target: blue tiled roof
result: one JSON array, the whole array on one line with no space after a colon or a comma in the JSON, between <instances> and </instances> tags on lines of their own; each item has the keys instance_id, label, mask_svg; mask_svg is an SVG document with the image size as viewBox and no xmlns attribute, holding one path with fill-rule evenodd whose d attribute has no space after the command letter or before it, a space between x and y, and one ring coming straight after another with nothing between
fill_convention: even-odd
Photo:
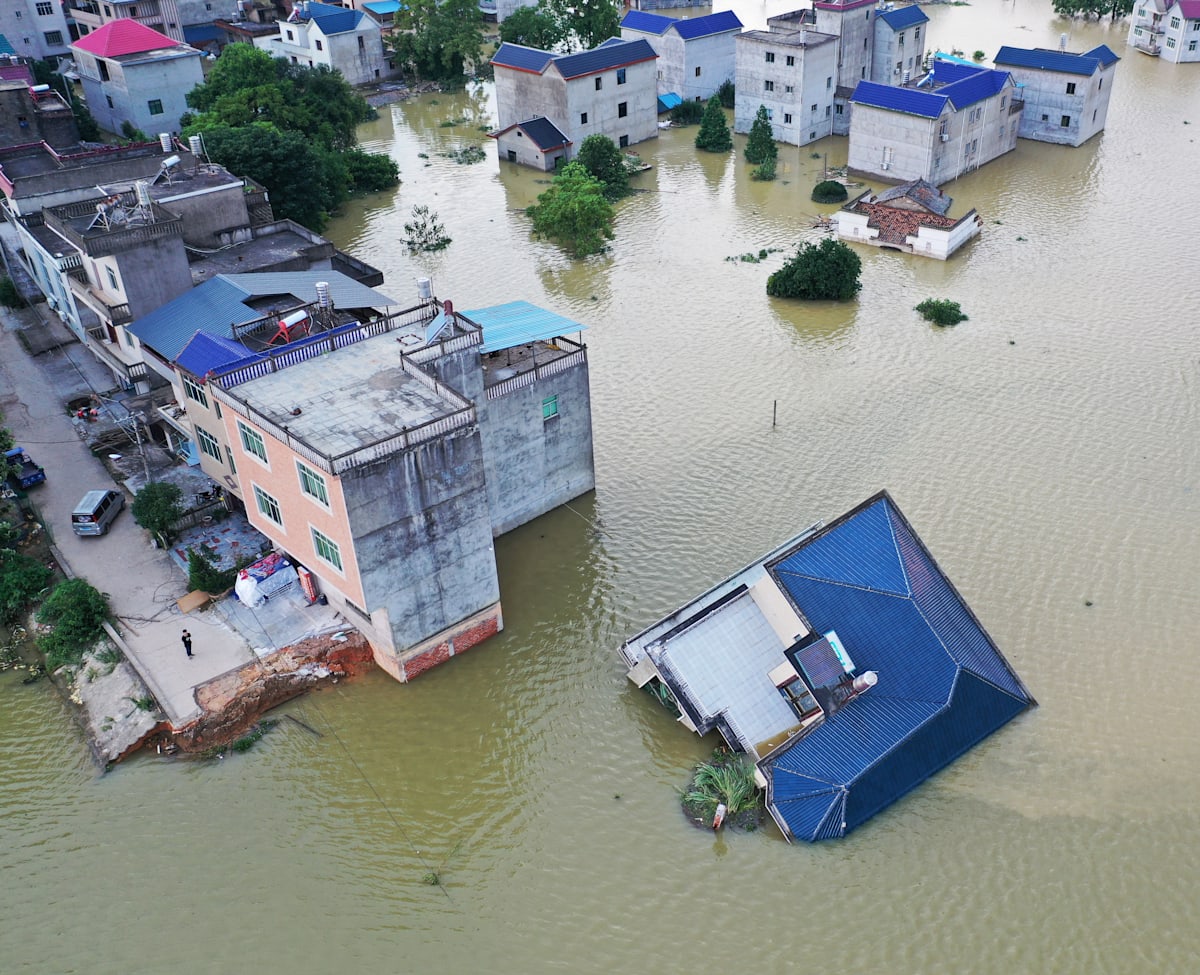
<instances>
[{"instance_id":1,"label":"blue tiled roof","mask_svg":"<svg viewBox=\"0 0 1200 975\"><path fill-rule=\"evenodd\" d=\"M878 14L878 19L884 21L894 30L899 31L915 25L928 22L929 18L917 4L912 4L887 11L883 11Z\"/></svg>"},{"instance_id":2,"label":"blue tiled roof","mask_svg":"<svg viewBox=\"0 0 1200 975\"><path fill-rule=\"evenodd\" d=\"M607 42L594 49L576 54L561 56L554 59L554 65L562 76L567 79L577 78L633 63L656 58L657 54L644 38L630 41Z\"/></svg>"},{"instance_id":3,"label":"blue tiled roof","mask_svg":"<svg viewBox=\"0 0 1200 975\"><path fill-rule=\"evenodd\" d=\"M948 100L943 94L897 87L861 80L857 85L851 98L852 102L923 117L936 118L942 113Z\"/></svg>"},{"instance_id":4,"label":"blue tiled roof","mask_svg":"<svg viewBox=\"0 0 1200 975\"><path fill-rule=\"evenodd\" d=\"M354 30L364 16L361 11L350 10L340 7L309 1L306 6L307 17L318 25L322 33L328 36Z\"/></svg>"},{"instance_id":5,"label":"blue tiled roof","mask_svg":"<svg viewBox=\"0 0 1200 975\"><path fill-rule=\"evenodd\" d=\"M526 134L543 152L571 144L571 140L548 119L543 116L539 116L519 123L515 127L520 127Z\"/></svg>"},{"instance_id":6,"label":"blue tiled roof","mask_svg":"<svg viewBox=\"0 0 1200 975\"><path fill-rule=\"evenodd\" d=\"M661 36L677 21L673 18L635 10L630 10L625 14L620 23L621 27Z\"/></svg>"},{"instance_id":7,"label":"blue tiled roof","mask_svg":"<svg viewBox=\"0 0 1200 975\"><path fill-rule=\"evenodd\" d=\"M1102 44L1084 54L1088 57L1096 57L1106 66L1116 62L1121 59L1106 45Z\"/></svg>"},{"instance_id":8,"label":"blue tiled roof","mask_svg":"<svg viewBox=\"0 0 1200 975\"><path fill-rule=\"evenodd\" d=\"M845 834L925 780L1035 702L887 495L882 493L815 535L772 567L773 574L818 633L836 629L860 673L871 670L878 674L878 684L827 717L823 723L761 763L771 782L771 803L794 837L811 841Z\"/></svg>"},{"instance_id":9,"label":"blue tiled roof","mask_svg":"<svg viewBox=\"0 0 1200 975\"><path fill-rule=\"evenodd\" d=\"M240 343L229 338L209 334L203 331L197 331L174 360L177 365L198 377L203 377L210 373L218 371L224 366L248 355L248 349Z\"/></svg>"},{"instance_id":10,"label":"blue tiled roof","mask_svg":"<svg viewBox=\"0 0 1200 975\"><path fill-rule=\"evenodd\" d=\"M554 59L554 55L549 52L506 42L500 45L493 57L491 64L538 73L542 73Z\"/></svg>"},{"instance_id":11,"label":"blue tiled roof","mask_svg":"<svg viewBox=\"0 0 1200 975\"><path fill-rule=\"evenodd\" d=\"M1004 66L1028 68L1081 75L1092 75L1102 67L1102 63L1096 55L1081 55L1045 49L1023 49L1004 45L994 59L995 64Z\"/></svg>"},{"instance_id":12,"label":"blue tiled roof","mask_svg":"<svg viewBox=\"0 0 1200 975\"><path fill-rule=\"evenodd\" d=\"M524 301L515 301L510 303L462 312L465 317L479 325L483 333L483 341L479 351L486 353L559 336L566 336L585 330L586 326Z\"/></svg>"},{"instance_id":13,"label":"blue tiled roof","mask_svg":"<svg viewBox=\"0 0 1200 975\"><path fill-rule=\"evenodd\" d=\"M681 19L676 21L674 26L677 33L686 40L732 31L740 31L743 25L735 13L727 10L714 13L697 18Z\"/></svg>"},{"instance_id":14,"label":"blue tiled roof","mask_svg":"<svg viewBox=\"0 0 1200 975\"><path fill-rule=\"evenodd\" d=\"M956 82L974 76L983 71L990 70L980 65L958 59L944 58L937 56L933 62L931 73L936 83L944 85Z\"/></svg>"},{"instance_id":15,"label":"blue tiled roof","mask_svg":"<svg viewBox=\"0 0 1200 975\"><path fill-rule=\"evenodd\" d=\"M937 93L948 97L958 111L999 93L1007 83L1010 76L1008 72L988 69L984 69L940 89Z\"/></svg>"}]
</instances>

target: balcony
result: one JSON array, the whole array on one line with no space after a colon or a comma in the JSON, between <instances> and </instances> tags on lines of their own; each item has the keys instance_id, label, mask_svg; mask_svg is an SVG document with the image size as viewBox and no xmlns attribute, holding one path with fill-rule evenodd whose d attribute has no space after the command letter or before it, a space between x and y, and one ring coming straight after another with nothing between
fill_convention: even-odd
<instances>
[{"instance_id":1,"label":"balcony","mask_svg":"<svg viewBox=\"0 0 1200 975\"><path fill-rule=\"evenodd\" d=\"M91 287L85 272L82 280L73 272L69 272L67 280L69 289L78 300L91 309L101 318L116 326L127 324L133 320L128 303L111 297L104 292L95 290Z\"/></svg>"},{"instance_id":2,"label":"balcony","mask_svg":"<svg viewBox=\"0 0 1200 975\"><path fill-rule=\"evenodd\" d=\"M106 329L102 327L88 330L87 347L100 361L116 374L123 375L130 384L147 381L149 377L147 368L143 362L129 359L119 345L108 341Z\"/></svg>"}]
</instances>

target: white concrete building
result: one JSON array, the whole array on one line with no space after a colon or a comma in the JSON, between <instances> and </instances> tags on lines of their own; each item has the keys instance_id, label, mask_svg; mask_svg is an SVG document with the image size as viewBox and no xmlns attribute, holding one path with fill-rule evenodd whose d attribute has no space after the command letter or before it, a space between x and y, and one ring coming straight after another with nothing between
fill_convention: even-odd
<instances>
[{"instance_id":1,"label":"white concrete building","mask_svg":"<svg viewBox=\"0 0 1200 975\"><path fill-rule=\"evenodd\" d=\"M1200 0L1135 0L1127 43L1146 54L1162 57L1171 62L1200 62Z\"/></svg>"},{"instance_id":2,"label":"white concrete building","mask_svg":"<svg viewBox=\"0 0 1200 975\"><path fill-rule=\"evenodd\" d=\"M657 136L657 54L645 39L627 41L613 38L593 50L576 54L561 55L508 43L502 44L493 58L499 133L541 117L549 121L576 148L590 135L602 133L624 148Z\"/></svg>"},{"instance_id":3,"label":"white concrete building","mask_svg":"<svg viewBox=\"0 0 1200 975\"><path fill-rule=\"evenodd\" d=\"M890 181L900 182L923 179L937 186L986 163L1016 146L1022 106L1015 82L1008 72L937 60L931 73L918 83L905 87L887 86L868 81L859 82L852 97L853 108L849 136L848 167L854 172Z\"/></svg>"},{"instance_id":4,"label":"white concrete building","mask_svg":"<svg viewBox=\"0 0 1200 975\"><path fill-rule=\"evenodd\" d=\"M67 56L70 37L62 4L57 0L4 0L0 6L0 55L6 54L39 59Z\"/></svg>"},{"instance_id":5,"label":"white concrete building","mask_svg":"<svg viewBox=\"0 0 1200 975\"><path fill-rule=\"evenodd\" d=\"M974 208L959 219L946 215L953 200L928 182L918 180L890 188L877 195L869 190L847 204L838 213L836 219L837 234L844 240L945 260L981 231L982 221Z\"/></svg>"},{"instance_id":6,"label":"white concrete building","mask_svg":"<svg viewBox=\"0 0 1200 975\"><path fill-rule=\"evenodd\" d=\"M115 21L129 19L178 41L184 41L182 26L186 21L182 18L176 0L66 0L67 12L76 25L80 37L84 37Z\"/></svg>"},{"instance_id":7,"label":"white concrete building","mask_svg":"<svg viewBox=\"0 0 1200 975\"><path fill-rule=\"evenodd\" d=\"M278 24L279 33L254 39L254 44L274 56L307 67L325 66L341 73L348 83L355 86L371 83L394 74L393 64L385 55L380 24L362 12L306 0L296 4L289 19Z\"/></svg>"},{"instance_id":8,"label":"white concrete building","mask_svg":"<svg viewBox=\"0 0 1200 975\"><path fill-rule=\"evenodd\" d=\"M874 41L869 79L882 84L903 84L922 75L925 54L926 28L929 19L921 7L914 4L898 7L893 4L882 4L875 17Z\"/></svg>"},{"instance_id":9,"label":"white concrete building","mask_svg":"<svg viewBox=\"0 0 1200 975\"><path fill-rule=\"evenodd\" d=\"M108 23L77 41L71 47L89 110L101 128L119 134L125 121L152 137L161 132L179 132L181 115L188 110L186 95L204 80L200 52L128 17Z\"/></svg>"},{"instance_id":10,"label":"white concrete building","mask_svg":"<svg viewBox=\"0 0 1200 975\"><path fill-rule=\"evenodd\" d=\"M628 41L645 39L659 56L657 76L659 94L673 93L686 101L704 101L711 97L725 81L733 82L735 73L735 38L744 25L731 10L688 19L679 19L630 9L621 21L621 38Z\"/></svg>"},{"instance_id":11,"label":"white concrete building","mask_svg":"<svg viewBox=\"0 0 1200 975\"><path fill-rule=\"evenodd\" d=\"M837 72L837 37L811 29L781 29L774 24L770 31L746 31L736 36L736 83L734 132L748 133L760 106L766 107L775 141L802 146L833 133L835 84Z\"/></svg>"},{"instance_id":12,"label":"white concrete building","mask_svg":"<svg viewBox=\"0 0 1200 975\"><path fill-rule=\"evenodd\" d=\"M1101 45L1082 55L1055 50L1002 47L994 60L997 67L1009 71L1019 86L1024 104L1019 131L1019 137L1039 141L1078 146L1104 129L1118 58L1107 46Z\"/></svg>"}]
</instances>

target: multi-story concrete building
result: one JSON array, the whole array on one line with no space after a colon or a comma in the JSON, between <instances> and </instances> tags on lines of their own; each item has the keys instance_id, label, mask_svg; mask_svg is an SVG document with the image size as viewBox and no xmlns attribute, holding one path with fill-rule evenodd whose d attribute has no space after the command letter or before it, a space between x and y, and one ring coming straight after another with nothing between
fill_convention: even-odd
<instances>
[{"instance_id":1,"label":"multi-story concrete building","mask_svg":"<svg viewBox=\"0 0 1200 975\"><path fill-rule=\"evenodd\" d=\"M1135 0L1127 42L1141 52L1175 62L1200 62L1200 0Z\"/></svg>"},{"instance_id":2,"label":"multi-story concrete building","mask_svg":"<svg viewBox=\"0 0 1200 975\"><path fill-rule=\"evenodd\" d=\"M760 106L766 107L775 141L801 146L833 133L838 40L836 36L805 27L790 29L776 22L769 31L746 31L736 36L736 81L734 131L748 133Z\"/></svg>"},{"instance_id":3,"label":"multi-story concrete building","mask_svg":"<svg viewBox=\"0 0 1200 975\"><path fill-rule=\"evenodd\" d=\"M178 42L184 42L183 26L186 21L182 18L177 0L66 0L66 12L74 23L77 37L86 37L108 24L124 20L129 20L143 25Z\"/></svg>"},{"instance_id":4,"label":"multi-story concrete building","mask_svg":"<svg viewBox=\"0 0 1200 975\"><path fill-rule=\"evenodd\" d=\"M872 63L869 79L882 84L904 84L923 73L926 37L925 25L930 20L921 7L915 4L900 6L886 2L876 11Z\"/></svg>"},{"instance_id":5,"label":"multi-story concrete building","mask_svg":"<svg viewBox=\"0 0 1200 975\"><path fill-rule=\"evenodd\" d=\"M923 179L935 186L975 169L1015 147L1023 104L1010 73L937 59L930 74L914 85L901 87L887 86L867 81L859 83L852 97L853 111L849 135L848 168L854 172L894 182Z\"/></svg>"},{"instance_id":6,"label":"multi-story concrete building","mask_svg":"<svg viewBox=\"0 0 1200 975\"><path fill-rule=\"evenodd\" d=\"M164 132L175 133L180 130L180 118L188 109L185 96L204 80L200 52L127 17L110 23L73 43L72 50L89 110L102 129L119 134L125 122L148 135Z\"/></svg>"},{"instance_id":7,"label":"multi-story concrete building","mask_svg":"<svg viewBox=\"0 0 1200 975\"><path fill-rule=\"evenodd\" d=\"M1055 50L1002 47L994 60L997 67L1009 71L1019 86L1024 103L1019 130L1019 137L1033 140L1078 146L1104 129L1118 58L1107 46L1101 45L1083 54Z\"/></svg>"},{"instance_id":8,"label":"multi-story concrete building","mask_svg":"<svg viewBox=\"0 0 1200 975\"><path fill-rule=\"evenodd\" d=\"M593 50L567 56L509 43L502 44L491 61L494 66L499 135L514 126L540 118L548 119L572 146L578 146L589 135L602 133L622 147L657 137L657 55L645 38L627 42L613 38ZM502 160L512 147L498 138Z\"/></svg>"},{"instance_id":9,"label":"multi-story concrete building","mask_svg":"<svg viewBox=\"0 0 1200 975\"><path fill-rule=\"evenodd\" d=\"M683 100L704 101L711 97L724 82L733 82L735 71L735 37L742 29L742 23L733 11L724 11L690 19L682 19L629 10L621 20L621 39L628 41L645 39L658 55L657 77L659 94L676 94Z\"/></svg>"},{"instance_id":10,"label":"multi-story concrete building","mask_svg":"<svg viewBox=\"0 0 1200 975\"><path fill-rule=\"evenodd\" d=\"M352 85L368 84L394 73L393 65L385 56L380 25L361 11L304 0L295 6L288 20L278 23L278 34L254 38L254 44L276 57L309 67L325 66L340 73Z\"/></svg>"},{"instance_id":11,"label":"multi-story concrete building","mask_svg":"<svg viewBox=\"0 0 1200 975\"><path fill-rule=\"evenodd\" d=\"M26 76L20 77L12 69L16 66L0 64L0 148L44 141L47 145L62 148L78 143L78 133L71 107L59 92L47 86L34 86L26 65L21 65ZM7 75L10 71L15 76L10 80Z\"/></svg>"},{"instance_id":12,"label":"multi-story concrete building","mask_svg":"<svg viewBox=\"0 0 1200 975\"><path fill-rule=\"evenodd\" d=\"M228 328L229 308L207 308L190 294L134 329L155 354L156 368L173 368L178 401L201 446L201 466L243 503L254 526L319 579L321 589L370 640L380 666L405 681L479 643L503 626L493 538L593 488L594 480L586 347L567 336L583 327L521 301L461 314L433 299L402 312L377 317L362 311L338 318L337 284L330 284L330 301L310 302ZM285 321L309 317L307 335L274 348L264 341ZM237 277L239 287L250 288L247 275Z\"/></svg>"},{"instance_id":13,"label":"multi-story concrete building","mask_svg":"<svg viewBox=\"0 0 1200 975\"><path fill-rule=\"evenodd\" d=\"M5 0L0 5L0 56L41 59L51 59L68 55L71 37L63 7L59 0Z\"/></svg>"}]
</instances>

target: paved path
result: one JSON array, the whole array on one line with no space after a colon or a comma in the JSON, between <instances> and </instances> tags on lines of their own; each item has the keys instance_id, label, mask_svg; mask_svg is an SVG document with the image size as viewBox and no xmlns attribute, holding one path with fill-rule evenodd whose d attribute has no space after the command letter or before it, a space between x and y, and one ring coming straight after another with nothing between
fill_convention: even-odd
<instances>
[{"instance_id":1,"label":"paved path","mask_svg":"<svg viewBox=\"0 0 1200 975\"><path fill-rule=\"evenodd\" d=\"M186 593L186 580L163 551L152 548L145 532L134 523L127 505L105 537L81 539L71 531L70 513L86 490L117 487L107 471L82 442L66 412L65 401L83 393L105 390L112 385L111 376L78 344L35 357L28 356L17 337L19 327L36 320L34 311L12 313L0 306L0 411L16 438L45 469L48 481L31 491L31 500L40 510L53 539L71 570L108 594L122 635L138 668L170 720L177 726L198 713L193 689L199 684L256 658L245 640L211 611L181 615L174 601ZM194 659L187 659L179 636L185 627L192 632Z\"/></svg>"}]
</instances>

